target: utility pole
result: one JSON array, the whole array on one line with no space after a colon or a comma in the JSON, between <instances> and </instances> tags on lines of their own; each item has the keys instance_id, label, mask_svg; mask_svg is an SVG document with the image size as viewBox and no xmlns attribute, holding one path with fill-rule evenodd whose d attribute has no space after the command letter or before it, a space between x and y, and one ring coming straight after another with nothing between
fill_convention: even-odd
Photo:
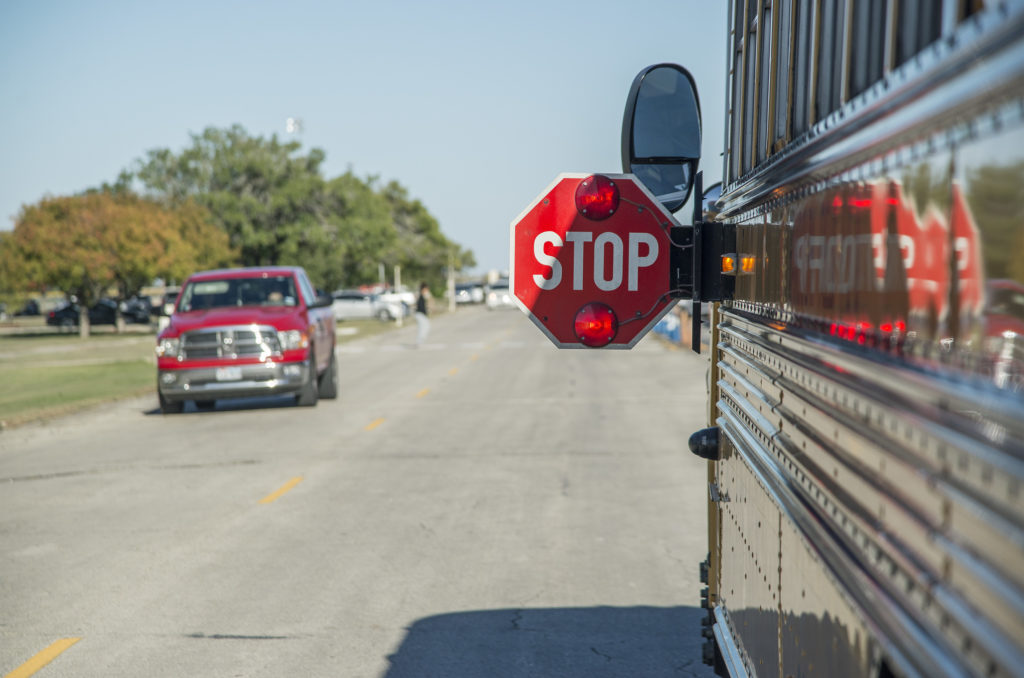
<instances>
[{"instance_id":1,"label":"utility pole","mask_svg":"<svg viewBox=\"0 0 1024 678\"><path fill-rule=\"evenodd\" d=\"M448 257L447 295L448 299L448 308L449 312L453 312L455 309L455 292L454 269L454 252L449 248Z\"/></svg>"},{"instance_id":2,"label":"utility pole","mask_svg":"<svg viewBox=\"0 0 1024 678\"><path fill-rule=\"evenodd\" d=\"M394 269L394 287L396 293L400 292L401 288L401 268L399 264L395 264ZM403 325L403 318L400 314L396 321L397 326L400 327Z\"/></svg>"}]
</instances>

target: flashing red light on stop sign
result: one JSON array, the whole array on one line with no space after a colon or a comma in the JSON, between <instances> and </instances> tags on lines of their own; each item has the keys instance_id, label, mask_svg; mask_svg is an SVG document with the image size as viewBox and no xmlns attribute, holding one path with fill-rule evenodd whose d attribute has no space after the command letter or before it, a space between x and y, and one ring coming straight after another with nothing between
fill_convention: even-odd
<instances>
[{"instance_id":1,"label":"flashing red light on stop sign","mask_svg":"<svg viewBox=\"0 0 1024 678\"><path fill-rule=\"evenodd\" d=\"M608 218L618 209L620 198L619 190L615 183L605 175L591 175L579 183L575 192L575 203L580 214L590 219L600 221Z\"/></svg>"},{"instance_id":2,"label":"flashing red light on stop sign","mask_svg":"<svg viewBox=\"0 0 1024 678\"><path fill-rule=\"evenodd\" d=\"M667 229L676 224L673 218L633 175L563 175L559 176L511 225L510 287L517 304L559 348L601 347L630 348L651 329L671 306L669 271L671 247ZM602 307L608 310L603 315L595 310Z\"/></svg>"},{"instance_id":3,"label":"flashing red light on stop sign","mask_svg":"<svg viewBox=\"0 0 1024 678\"><path fill-rule=\"evenodd\" d=\"M618 320L613 310L607 305L597 302L593 302L586 305L578 311L574 320L574 328L579 341L586 346L597 348L605 346L613 340L618 330Z\"/></svg>"}]
</instances>

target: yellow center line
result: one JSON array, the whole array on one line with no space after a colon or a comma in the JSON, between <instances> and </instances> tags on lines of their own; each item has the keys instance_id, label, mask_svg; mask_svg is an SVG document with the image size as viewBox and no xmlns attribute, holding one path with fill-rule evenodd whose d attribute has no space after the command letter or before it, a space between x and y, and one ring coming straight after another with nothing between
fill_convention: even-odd
<instances>
[{"instance_id":1,"label":"yellow center line","mask_svg":"<svg viewBox=\"0 0 1024 678\"><path fill-rule=\"evenodd\" d=\"M65 651L80 640L78 637L61 639L56 641L46 648L38 653L26 662L12 672L7 674L4 678L28 678L48 664Z\"/></svg>"},{"instance_id":2,"label":"yellow center line","mask_svg":"<svg viewBox=\"0 0 1024 678\"><path fill-rule=\"evenodd\" d=\"M260 504L268 504L273 502L302 482L303 477L299 476L292 479L276 491L260 500Z\"/></svg>"},{"instance_id":3,"label":"yellow center line","mask_svg":"<svg viewBox=\"0 0 1024 678\"><path fill-rule=\"evenodd\" d=\"M449 374L450 376L454 376L458 373L459 369L460 368L455 367L449 370Z\"/></svg>"},{"instance_id":4,"label":"yellow center line","mask_svg":"<svg viewBox=\"0 0 1024 678\"><path fill-rule=\"evenodd\" d=\"M430 391L430 389L428 388L424 388L416 394L416 398L422 398L426 396Z\"/></svg>"},{"instance_id":5,"label":"yellow center line","mask_svg":"<svg viewBox=\"0 0 1024 678\"><path fill-rule=\"evenodd\" d=\"M364 427L364 430L371 431L379 426L385 422L385 418L377 418Z\"/></svg>"}]
</instances>

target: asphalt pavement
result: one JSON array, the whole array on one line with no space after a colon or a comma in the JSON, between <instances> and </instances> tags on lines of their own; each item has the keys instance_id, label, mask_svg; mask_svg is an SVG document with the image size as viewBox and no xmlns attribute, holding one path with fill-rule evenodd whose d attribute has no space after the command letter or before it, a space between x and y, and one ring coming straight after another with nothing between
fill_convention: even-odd
<instances>
[{"instance_id":1,"label":"asphalt pavement","mask_svg":"<svg viewBox=\"0 0 1024 678\"><path fill-rule=\"evenodd\" d=\"M454 678L711 676L701 663L698 564L706 556L706 465L687 451L685 439L705 421L705 358L648 337L631 351L557 350L521 313L476 307L435 318L426 345L414 348L415 325L339 346L340 399L298 408L287 398L219 402L215 411L159 415L155 394L0 433L0 676L164 676L439 677Z\"/></svg>"}]
</instances>

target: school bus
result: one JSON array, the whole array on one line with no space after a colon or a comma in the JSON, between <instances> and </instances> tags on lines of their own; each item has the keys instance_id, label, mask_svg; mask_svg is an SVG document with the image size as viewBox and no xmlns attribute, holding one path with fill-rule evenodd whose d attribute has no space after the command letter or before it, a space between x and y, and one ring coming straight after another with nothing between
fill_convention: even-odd
<instances>
[{"instance_id":1,"label":"school bus","mask_svg":"<svg viewBox=\"0 0 1024 678\"><path fill-rule=\"evenodd\" d=\"M1024 676L1024 2L968 0L730 0L726 136L720 195L700 214L685 241L694 261L677 294L713 306L710 322L709 422L690 442L694 452L708 458L708 558L702 565L706 661L730 676ZM703 199L698 173L700 117L696 88L685 68L665 63L642 71L630 92L623 124L623 163L670 209Z\"/></svg>"}]
</instances>

